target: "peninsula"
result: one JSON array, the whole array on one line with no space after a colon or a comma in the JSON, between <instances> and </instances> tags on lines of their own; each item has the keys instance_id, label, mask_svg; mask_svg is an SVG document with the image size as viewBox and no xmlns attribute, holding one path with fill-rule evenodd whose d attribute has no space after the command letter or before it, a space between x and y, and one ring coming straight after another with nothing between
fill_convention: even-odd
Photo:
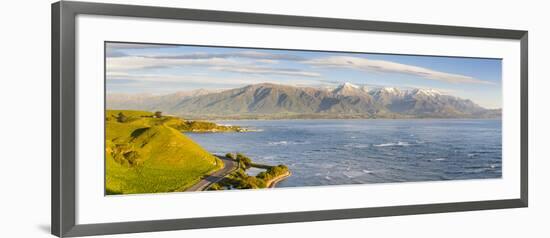
<instances>
[{"instance_id":1,"label":"peninsula","mask_svg":"<svg viewBox=\"0 0 550 238\"><path fill-rule=\"evenodd\" d=\"M160 112L151 112L131 110L107 110L105 118L106 125L105 132L105 161L106 177L105 182L106 194L125 194L207 190L219 182L225 181L225 177L230 177L239 171L244 171L251 163L250 159L240 154L236 157L216 156L207 151L184 133L226 133L247 132L246 128L236 126L222 125L206 121L186 120L174 116L164 115ZM274 169L266 169L266 176L272 174ZM270 186L249 186L253 188L268 187ZM269 182L267 177L261 180Z\"/></svg>"}]
</instances>

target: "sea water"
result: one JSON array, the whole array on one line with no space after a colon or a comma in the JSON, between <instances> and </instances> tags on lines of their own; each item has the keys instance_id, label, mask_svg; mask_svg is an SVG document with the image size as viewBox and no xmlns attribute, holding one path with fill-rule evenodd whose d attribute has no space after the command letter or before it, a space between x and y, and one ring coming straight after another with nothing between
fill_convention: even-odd
<instances>
[{"instance_id":1,"label":"sea water","mask_svg":"<svg viewBox=\"0 0 550 238\"><path fill-rule=\"evenodd\" d=\"M385 119L343 120L254 120L220 121L216 123L245 127L254 131L242 133L220 133L186 134L211 153L220 154L240 152L252 158L254 162L273 165L284 164L290 168L292 176L276 185L282 187L402 182L502 178L501 119L426 119L392 120Z\"/></svg>"}]
</instances>

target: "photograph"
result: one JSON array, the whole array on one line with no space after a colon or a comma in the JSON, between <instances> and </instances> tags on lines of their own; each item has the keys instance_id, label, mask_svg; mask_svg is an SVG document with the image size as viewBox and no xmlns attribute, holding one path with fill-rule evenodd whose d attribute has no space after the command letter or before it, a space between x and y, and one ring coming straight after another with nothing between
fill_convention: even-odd
<instances>
[{"instance_id":1,"label":"photograph","mask_svg":"<svg viewBox=\"0 0 550 238\"><path fill-rule=\"evenodd\" d=\"M123 42L105 41L104 46L105 118L105 195L113 195L284 188L345 185L349 186L385 183L431 182L457 180L502 179L502 59L430 55L413 55L378 52L345 52L341 51L171 44L148 42Z\"/></svg>"}]
</instances>

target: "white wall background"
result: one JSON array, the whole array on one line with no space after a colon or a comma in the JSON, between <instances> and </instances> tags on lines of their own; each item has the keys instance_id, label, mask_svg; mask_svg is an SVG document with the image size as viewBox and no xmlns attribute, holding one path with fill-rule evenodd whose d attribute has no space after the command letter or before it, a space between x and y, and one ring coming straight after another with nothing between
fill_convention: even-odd
<instances>
[{"instance_id":1,"label":"white wall background","mask_svg":"<svg viewBox=\"0 0 550 238\"><path fill-rule=\"evenodd\" d=\"M550 175L547 171L550 166L549 157L546 152L547 135L550 131L549 121L550 109L546 104L550 99L546 89L550 87L549 59L550 28L546 22L550 19L545 1L457 1L417 0L353 1L349 0L325 1L300 1L294 0L260 1L249 0L213 1L126 0L108 2L151 4L192 8L361 19L516 29L529 30L530 46L530 201L530 208L377 218L228 228L122 235L116 237L279 237L294 237L298 236L321 237L349 236L354 237L498 237L548 237L550 232L547 228L550 209ZM0 58L2 62L0 69L0 102L2 113L0 120L0 192L0 237L49 237L50 211L50 7L50 1L37 0L6 1L3 5L1 17Z\"/></svg>"}]
</instances>

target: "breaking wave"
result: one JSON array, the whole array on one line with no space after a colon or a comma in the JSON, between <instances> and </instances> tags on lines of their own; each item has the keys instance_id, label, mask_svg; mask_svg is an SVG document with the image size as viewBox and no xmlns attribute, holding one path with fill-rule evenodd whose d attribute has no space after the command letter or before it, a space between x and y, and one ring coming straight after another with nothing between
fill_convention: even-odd
<instances>
[{"instance_id":1,"label":"breaking wave","mask_svg":"<svg viewBox=\"0 0 550 238\"><path fill-rule=\"evenodd\" d=\"M382 147L399 146L407 146L411 145L407 142L398 141L397 143L390 143L376 144L372 146L378 147Z\"/></svg>"}]
</instances>

